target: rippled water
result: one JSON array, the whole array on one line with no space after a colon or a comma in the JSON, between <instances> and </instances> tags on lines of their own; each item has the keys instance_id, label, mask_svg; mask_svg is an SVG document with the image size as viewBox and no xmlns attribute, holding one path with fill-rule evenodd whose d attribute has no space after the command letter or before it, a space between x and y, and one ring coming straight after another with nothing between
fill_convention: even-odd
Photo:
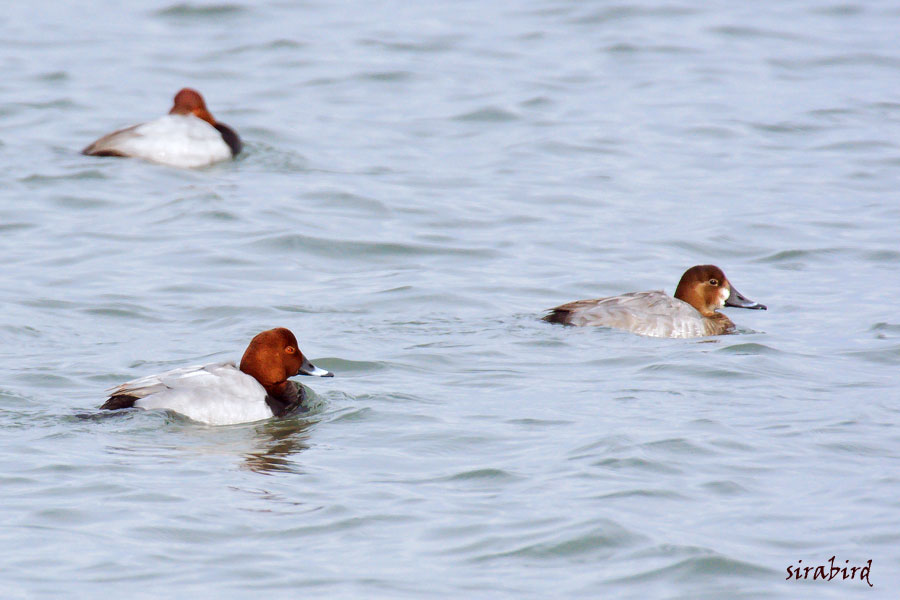
<instances>
[{"instance_id":1,"label":"rippled water","mask_svg":"<svg viewBox=\"0 0 900 600\"><path fill-rule=\"evenodd\" d=\"M547 0L516 3L142 2L78 7L62 2L10 4L1 18L0 187L0 504L0 581L8 598L119 596L393 598L882 598L900 582L898 442L900 151L900 11L894 2L610 3ZM279 421L213 429L162 413L97 414L106 388L129 378L187 364L238 358L252 334L274 325L292 328L309 357L338 376L309 382L316 395L310 414ZM686 266L717 263L744 294L769 306L768 312L729 310L742 335L696 340L658 340L608 330L563 328L538 321L543 310L566 301L645 289L673 289ZM194 172L77 153L102 133L162 114L185 84L202 90L213 114L243 135L247 150L237 161ZM824 564L833 555L838 566L871 564L870 581L785 581L787 566Z\"/></svg>"}]
</instances>

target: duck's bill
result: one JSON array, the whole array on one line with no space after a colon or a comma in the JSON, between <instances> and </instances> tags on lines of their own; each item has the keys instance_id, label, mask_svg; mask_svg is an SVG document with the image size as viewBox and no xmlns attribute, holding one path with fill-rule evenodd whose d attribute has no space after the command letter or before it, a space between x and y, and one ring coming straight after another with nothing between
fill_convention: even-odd
<instances>
[{"instance_id":1,"label":"duck's bill","mask_svg":"<svg viewBox=\"0 0 900 600\"><path fill-rule=\"evenodd\" d=\"M324 369L319 368L314 365L308 360L305 359L298 372L299 375L303 375L321 377L333 377L334 374Z\"/></svg>"},{"instance_id":2,"label":"duck's bill","mask_svg":"<svg viewBox=\"0 0 900 600\"><path fill-rule=\"evenodd\" d=\"M729 296L725 302L725 306L743 308L748 309L767 310L766 306L757 302L752 301L744 296L733 287L731 287Z\"/></svg>"}]
</instances>

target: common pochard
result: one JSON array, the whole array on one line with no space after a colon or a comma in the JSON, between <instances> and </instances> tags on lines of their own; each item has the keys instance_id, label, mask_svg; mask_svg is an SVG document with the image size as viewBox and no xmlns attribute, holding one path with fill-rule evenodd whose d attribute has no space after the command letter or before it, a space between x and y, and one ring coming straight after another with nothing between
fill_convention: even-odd
<instances>
[{"instance_id":1,"label":"common pochard","mask_svg":"<svg viewBox=\"0 0 900 600\"><path fill-rule=\"evenodd\" d=\"M171 166L187 168L200 167L233 158L242 150L242 144L237 134L225 124L216 121L208 110L201 95L193 89L185 88L176 93L173 106L168 115L152 121L119 130L104 136L85 148L82 154L96 156L133 157Z\"/></svg>"},{"instance_id":2,"label":"common pochard","mask_svg":"<svg viewBox=\"0 0 900 600\"><path fill-rule=\"evenodd\" d=\"M276 328L259 333L252 339L241 360L239 368L232 362L217 363L176 369L127 382L112 389L109 397L100 409L114 410L135 407L145 409L168 409L197 421L213 425L224 425L250 422L288 414L300 408L306 392L303 386L287 379L298 374L332 378L332 373L314 366L300 351L294 334L286 328Z\"/></svg>"},{"instance_id":3,"label":"common pochard","mask_svg":"<svg viewBox=\"0 0 900 600\"><path fill-rule=\"evenodd\" d=\"M712 265L700 265L689 268L683 275L672 298L661 291L633 292L611 297L570 302L552 309L543 319L547 322L578 326L599 326L623 329L637 334L656 337L686 338L726 334L734 332L735 325L727 316L716 311L724 306L752 309L766 310L766 306L747 299L734 288L721 269Z\"/></svg>"}]
</instances>

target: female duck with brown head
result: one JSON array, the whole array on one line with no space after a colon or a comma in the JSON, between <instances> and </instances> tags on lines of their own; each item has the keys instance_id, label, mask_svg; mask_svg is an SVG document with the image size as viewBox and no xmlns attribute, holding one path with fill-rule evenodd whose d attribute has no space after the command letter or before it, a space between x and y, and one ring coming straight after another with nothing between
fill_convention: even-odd
<instances>
[{"instance_id":1,"label":"female duck with brown head","mask_svg":"<svg viewBox=\"0 0 900 600\"><path fill-rule=\"evenodd\" d=\"M113 389L108 400L100 408L110 410L135 407L145 409L168 409L197 421L213 425L244 423L288 414L300 408L306 393L304 386L287 379L298 374L332 378L333 374L312 364L299 349L295 336L286 328L277 328L262 332L252 339L241 360L239 369L234 363L218 363L177 369L127 382Z\"/></svg>"},{"instance_id":2,"label":"female duck with brown head","mask_svg":"<svg viewBox=\"0 0 900 600\"><path fill-rule=\"evenodd\" d=\"M231 159L241 151L242 144L237 134L225 124L216 121L207 108L201 95L193 89L185 88L176 93L173 106L168 115L152 121L113 132L97 140L82 151L84 155L100 156L133 157L171 166L190 168L205 166L219 161Z\"/></svg>"},{"instance_id":3,"label":"female duck with brown head","mask_svg":"<svg viewBox=\"0 0 900 600\"><path fill-rule=\"evenodd\" d=\"M734 332L735 325L729 318L716 310L725 306L752 309L766 310L766 306L747 299L734 288L721 269L712 265L698 265L687 270L682 277L673 298L662 291L633 292L611 297L571 302L552 309L543 319L548 322L579 326L599 326L623 329L642 335L657 337L684 338L726 334Z\"/></svg>"}]
</instances>

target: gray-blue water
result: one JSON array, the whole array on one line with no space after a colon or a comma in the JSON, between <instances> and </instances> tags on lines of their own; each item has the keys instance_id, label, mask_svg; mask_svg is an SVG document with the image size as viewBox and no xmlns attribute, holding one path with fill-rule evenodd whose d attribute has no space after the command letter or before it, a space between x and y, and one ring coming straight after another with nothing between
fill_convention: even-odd
<instances>
[{"instance_id":1,"label":"gray-blue water","mask_svg":"<svg viewBox=\"0 0 900 600\"><path fill-rule=\"evenodd\" d=\"M518 2L129 2L82 4L57 1L6 4L0 13L0 578L4 598L190 597L355 598L887 598L900 585L900 313L900 84L900 7L894 2L600 2L537 0ZM313 362L336 373L334 380L305 380L317 395L311 414L284 420L215 429L159 412L96 418L106 387L176 366L239 358L251 336L274 325L290 327ZM539 321L544 309L571 300L674 286L685 267L719 264L742 293L769 306L768 312L728 309L742 334L698 340L649 339L611 330L563 328ZM77 151L104 133L164 114L184 85L201 90L213 114L243 135L247 150L234 162L190 172L131 160L84 158ZM833 555L838 566L871 565L869 580L786 581L788 566L823 565Z\"/></svg>"}]
</instances>

